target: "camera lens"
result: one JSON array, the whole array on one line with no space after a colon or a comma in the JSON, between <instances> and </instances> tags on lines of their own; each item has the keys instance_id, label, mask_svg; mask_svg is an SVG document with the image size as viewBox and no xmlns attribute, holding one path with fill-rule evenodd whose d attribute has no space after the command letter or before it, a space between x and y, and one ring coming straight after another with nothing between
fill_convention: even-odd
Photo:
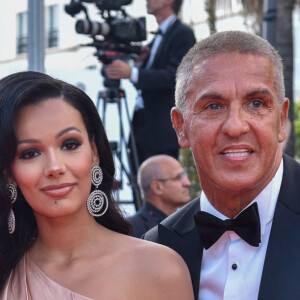
<instances>
[{"instance_id":1,"label":"camera lens","mask_svg":"<svg viewBox=\"0 0 300 300\"><path fill-rule=\"evenodd\" d=\"M76 32L81 34L100 35L107 36L109 33L110 32L110 28L108 24L106 23L102 23L86 20L78 20L76 23L75 28Z\"/></svg>"}]
</instances>

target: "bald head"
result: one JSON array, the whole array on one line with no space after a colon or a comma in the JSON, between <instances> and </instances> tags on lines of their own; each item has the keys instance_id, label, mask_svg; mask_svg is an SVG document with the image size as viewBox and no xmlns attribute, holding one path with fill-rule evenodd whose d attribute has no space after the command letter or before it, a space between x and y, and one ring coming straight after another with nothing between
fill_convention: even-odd
<instances>
[{"instance_id":1,"label":"bald head","mask_svg":"<svg viewBox=\"0 0 300 300\"><path fill-rule=\"evenodd\" d=\"M149 158L142 163L138 171L138 183L145 200L156 206L169 215L169 209L163 209L162 206L176 207L174 210L189 201L190 199L188 188L190 183L179 161L168 155L157 155Z\"/></svg>"},{"instance_id":2,"label":"bald head","mask_svg":"<svg viewBox=\"0 0 300 300\"><path fill-rule=\"evenodd\" d=\"M138 183L141 189L144 198L147 198L148 195L150 190L150 183L156 180L165 178L166 173L166 169L167 169L169 165L175 164L179 164L179 162L175 159L174 158L167 155L157 155L149 158L142 163L138 171Z\"/></svg>"}]
</instances>

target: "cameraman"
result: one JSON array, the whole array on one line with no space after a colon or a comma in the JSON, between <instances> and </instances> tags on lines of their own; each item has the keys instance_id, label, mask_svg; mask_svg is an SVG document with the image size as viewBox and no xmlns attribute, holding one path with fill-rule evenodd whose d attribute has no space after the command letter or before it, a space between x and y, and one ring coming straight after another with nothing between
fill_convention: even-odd
<instances>
[{"instance_id":1,"label":"cameraman","mask_svg":"<svg viewBox=\"0 0 300 300\"><path fill-rule=\"evenodd\" d=\"M177 16L183 0L147 0L147 12L154 15L159 25L159 32L151 43L146 47L142 47L142 53L135 61L135 65L133 68L127 63L121 60L116 60L109 64L106 70L106 75L111 79L116 79L129 78L136 88L138 93L132 123L136 144L137 152L140 164L146 159L151 156L159 154L166 154L178 159L178 153L179 147L175 132L172 127L170 116L170 111L174 104L175 76L176 70L182 58L195 42L195 38L192 30L187 26L181 23Z\"/></svg>"}]
</instances>

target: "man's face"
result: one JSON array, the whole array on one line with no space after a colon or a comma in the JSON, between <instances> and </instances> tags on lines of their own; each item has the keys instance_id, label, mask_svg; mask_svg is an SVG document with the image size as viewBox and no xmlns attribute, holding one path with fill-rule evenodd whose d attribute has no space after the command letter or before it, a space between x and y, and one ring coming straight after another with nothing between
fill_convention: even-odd
<instances>
[{"instance_id":1,"label":"man's face","mask_svg":"<svg viewBox=\"0 0 300 300\"><path fill-rule=\"evenodd\" d=\"M147 10L148 14L151 14L156 15L166 8L166 7L170 6L170 0L147 0Z\"/></svg>"},{"instance_id":2,"label":"man's face","mask_svg":"<svg viewBox=\"0 0 300 300\"><path fill-rule=\"evenodd\" d=\"M287 117L288 105L288 99L283 102L281 110L274 85L273 67L270 61L262 56L257 56L246 54L231 53L215 56L201 61L194 67L192 75L194 79L187 94L186 107L186 116L182 116L178 109L172 110L172 120L179 138L179 142L182 147L191 147L203 189L209 198L213 198L217 190L232 195L238 195L247 191L251 191L257 194L265 187L275 174L281 160L282 152L280 143L285 139L284 123Z\"/></svg>"},{"instance_id":3,"label":"man's face","mask_svg":"<svg viewBox=\"0 0 300 300\"><path fill-rule=\"evenodd\" d=\"M171 160L165 161L162 167L164 171L164 180L161 180L162 185L162 189L161 198L164 203L169 206L174 208L174 210L190 201L189 188L191 184L187 176L187 175L178 161L174 159L175 160Z\"/></svg>"}]
</instances>

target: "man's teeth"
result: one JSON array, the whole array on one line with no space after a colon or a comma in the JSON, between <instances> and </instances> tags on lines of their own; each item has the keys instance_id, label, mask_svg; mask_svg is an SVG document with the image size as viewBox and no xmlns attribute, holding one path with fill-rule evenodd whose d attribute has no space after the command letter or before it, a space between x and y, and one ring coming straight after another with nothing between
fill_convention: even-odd
<instances>
[{"instance_id":1,"label":"man's teeth","mask_svg":"<svg viewBox=\"0 0 300 300\"><path fill-rule=\"evenodd\" d=\"M227 152L222 152L222 154L230 157L241 157L249 155L252 152L250 151L245 151L237 152L225 151Z\"/></svg>"}]
</instances>

